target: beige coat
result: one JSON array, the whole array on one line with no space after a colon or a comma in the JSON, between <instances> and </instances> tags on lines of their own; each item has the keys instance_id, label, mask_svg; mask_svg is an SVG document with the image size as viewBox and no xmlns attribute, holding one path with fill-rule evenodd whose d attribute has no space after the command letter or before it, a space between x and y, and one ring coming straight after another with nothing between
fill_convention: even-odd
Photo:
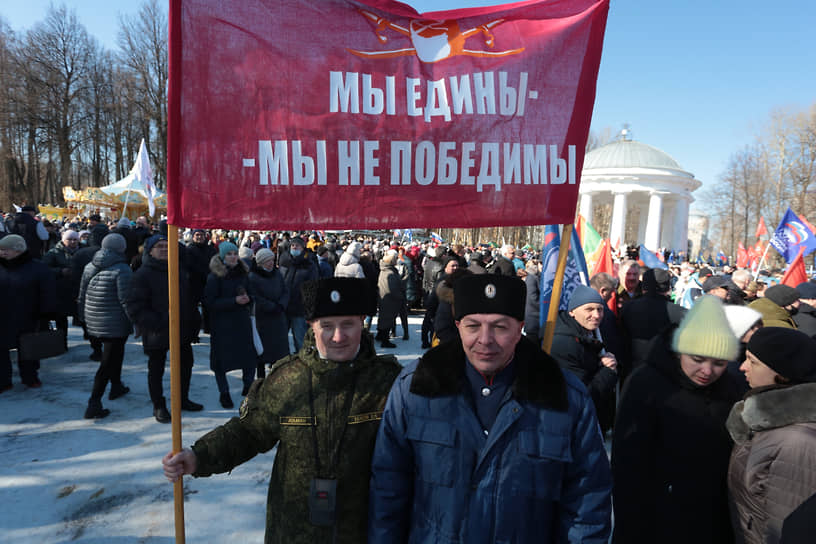
<instances>
[{"instance_id":1,"label":"beige coat","mask_svg":"<svg viewBox=\"0 0 816 544\"><path fill-rule=\"evenodd\" d=\"M728 482L732 505L732 521L738 542L749 544L775 544L779 542L783 521L794 509L816 492L816 382L785 387L774 386L752 390L745 400L735 404L727 421L727 427L735 443L729 466Z\"/></svg>"}]
</instances>

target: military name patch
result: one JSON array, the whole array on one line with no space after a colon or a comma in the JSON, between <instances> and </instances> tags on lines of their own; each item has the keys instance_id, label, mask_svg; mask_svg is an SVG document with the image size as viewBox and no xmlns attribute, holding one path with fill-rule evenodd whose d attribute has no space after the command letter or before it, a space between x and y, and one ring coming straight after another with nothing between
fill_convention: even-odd
<instances>
[{"instance_id":1,"label":"military name patch","mask_svg":"<svg viewBox=\"0 0 816 544\"><path fill-rule=\"evenodd\" d=\"M280 416L279 421L280 425L295 426L316 426L315 418L309 417L283 416Z\"/></svg>"},{"instance_id":2,"label":"military name patch","mask_svg":"<svg viewBox=\"0 0 816 544\"><path fill-rule=\"evenodd\" d=\"M374 412L352 415L348 416L348 424L357 424L372 421L381 420L382 418L383 411L377 411L379 412Z\"/></svg>"}]
</instances>

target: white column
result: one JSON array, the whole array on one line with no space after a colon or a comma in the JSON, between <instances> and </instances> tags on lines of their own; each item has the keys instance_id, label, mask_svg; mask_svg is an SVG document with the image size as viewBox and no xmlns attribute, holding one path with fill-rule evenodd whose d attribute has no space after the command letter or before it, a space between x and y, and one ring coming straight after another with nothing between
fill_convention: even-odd
<instances>
[{"instance_id":1,"label":"white column","mask_svg":"<svg viewBox=\"0 0 816 544\"><path fill-rule=\"evenodd\" d=\"M581 195L579 208L579 212L584 218L587 221L591 224L593 220L593 197L591 193L585 193Z\"/></svg>"},{"instance_id":2,"label":"white column","mask_svg":"<svg viewBox=\"0 0 816 544\"><path fill-rule=\"evenodd\" d=\"M682 251L687 251L688 235L688 224L690 200L682 197L677 200L675 211L673 230L672 248L675 252Z\"/></svg>"},{"instance_id":3,"label":"white column","mask_svg":"<svg viewBox=\"0 0 816 544\"><path fill-rule=\"evenodd\" d=\"M663 210L661 226L661 231L659 243L661 247L673 249L673 245L674 231L673 227L676 214L674 201L666 198L663 203Z\"/></svg>"},{"instance_id":4,"label":"white column","mask_svg":"<svg viewBox=\"0 0 816 544\"><path fill-rule=\"evenodd\" d=\"M626 213L626 207L627 193L613 193L614 197L613 209L611 221L609 238L612 245L625 243Z\"/></svg>"},{"instance_id":5,"label":"white column","mask_svg":"<svg viewBox=\"0 0 816 544\"><path fill-rule=\"evenodd\" d=\"M662 216L662 194L654 192L650 194L646 231L644 242L645 247L652 251L656 251L660 246L660 240Z\"/></svg>"}]
</instances>

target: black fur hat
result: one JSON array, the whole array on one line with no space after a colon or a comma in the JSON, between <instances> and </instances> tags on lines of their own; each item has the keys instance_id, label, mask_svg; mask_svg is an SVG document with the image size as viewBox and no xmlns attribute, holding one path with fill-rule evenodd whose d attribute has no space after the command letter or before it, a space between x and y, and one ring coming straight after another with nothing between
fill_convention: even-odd
<instances>
[{"instance_id":1,"label":"black fur hat","mask_svg":"<svg viewBox=\"0 0 816 544\"><path fill-rule=\"evenodd\" d=\"M510 316L520 321L524 321L525 314L526 286L523 280L517 277L488 274L475 274L464 276L453 283L455 320L459 320L466 315L478 313L487 314L501 314Z\"/></svg>"},{"instance_id":2,"label":"black fur hat","mask_svg":"<svg viewBox=\"0 0 816 544\"><path fill-rule=\"evenodd\" d=\"M376 293L367 279L339 277L336 278L326 278L304 282L301 287L302 300L306 319L311 320L322 317L349 315L376 315L377 307Z\"/></svg>"}]
</instances>

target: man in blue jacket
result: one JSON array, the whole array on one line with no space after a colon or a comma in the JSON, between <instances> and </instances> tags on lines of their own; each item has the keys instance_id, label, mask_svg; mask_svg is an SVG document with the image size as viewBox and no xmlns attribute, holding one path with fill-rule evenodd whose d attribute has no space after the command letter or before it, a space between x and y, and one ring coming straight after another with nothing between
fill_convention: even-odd
<instances>
[{"instance_id":1,"label":"man in blue jacket","mask_svg":"<svg viewBox=\"0 0 816 544\"><path fill-rule=\"evenodd\" d=\"M468 275L454 283L454 315L461 339L434 348L402 371L392 387L378 434L373 460L369 508L369 542L566 543L607 543L611 526L611 479L609 465L591 399L582 383L522 335L525 304L525 285L519 278L490 275Z\"/></svg>"}]
</instances>

